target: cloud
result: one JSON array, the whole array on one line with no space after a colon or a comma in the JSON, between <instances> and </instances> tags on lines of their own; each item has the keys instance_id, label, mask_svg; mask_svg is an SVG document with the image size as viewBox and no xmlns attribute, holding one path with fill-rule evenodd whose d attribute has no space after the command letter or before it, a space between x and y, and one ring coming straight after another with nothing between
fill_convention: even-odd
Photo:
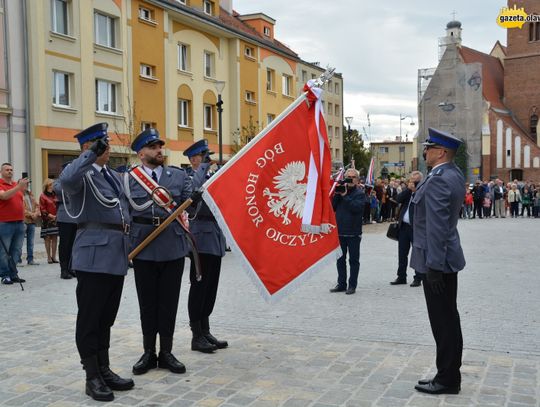
<instances>
[{"instance_id":1,"label":"cloud","mask_svg":"<svg viewBox=\"0 0 540 407\"><path fill-rule=\"evenodd\" d=\"M492 0L455 0L451 3L429 0L419 0L412 2L393 0L370 2L354 0L339 0L332 3L320 0L275 0L271 2L259 0L234 0L234 9L242 14L262 12L276 19L276 38L290 46L303 59L310 62L318 61L323 66L330 65L343 74L344 86L344 115L356 117L352 126L361 130L361 126L367 126L366 114L370 111L372 137L383 138L393 138L399 134L399 114L417 117L417 69L435 67L438 61L438 39L445 35L446 23L452 20L452 11L457 10L456 20L462 21L464 45L488 53L497 40L505 43L506 32L495 24L496 16L507 1L503 0L498 4ZM407 126L408 134L412 136L411 127ZM402 122L402 136L405 128Z\"/></svg>"}]
</instances>

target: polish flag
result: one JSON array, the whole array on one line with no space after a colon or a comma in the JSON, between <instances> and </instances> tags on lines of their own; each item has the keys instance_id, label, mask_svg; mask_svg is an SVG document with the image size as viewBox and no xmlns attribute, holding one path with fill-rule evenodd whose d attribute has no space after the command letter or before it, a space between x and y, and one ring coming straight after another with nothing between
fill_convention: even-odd
<instances>
[{"instance_id":1,"label":"polish flag","mask_svg":"<svg viewBox=\"0 0 540 407\"><path fill-rule=\"evenodd\" d=\"M331 157L321 103L322 90L314 85L316 81L309 81L304 88L305 92L268 126L205 183L203 198L214 214L230 245L241 257L243 263L265 299L272 300L282 297L320 266L336 259L340 252L335 218L330 199Z\"/></svg>"}]
</instances>

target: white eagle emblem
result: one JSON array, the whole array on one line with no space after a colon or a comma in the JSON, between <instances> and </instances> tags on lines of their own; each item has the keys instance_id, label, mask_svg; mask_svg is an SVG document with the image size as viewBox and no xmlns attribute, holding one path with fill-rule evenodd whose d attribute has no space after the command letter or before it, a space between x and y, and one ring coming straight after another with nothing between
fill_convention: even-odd
<instances>
[{"instance_id":1,"label":"white eagle emblem","mask_svg":"<svg viewBox=\"0 0 540 407\"><path fill-rule=\"evenodd\" d=\"M305 166L304 162L298 161L294 161L289 163L279 171L278 175L274 177L273 183L279 192L273 193L268 187L263 190L263 196L267 196L268 200L267 204L270 208L269 212L274 214L274 217L283 218L282 224L290 225L289 213L291 212L299 218L303 217L303 213L307 183L300 183L305 177Z\"/></svg>"}]
</instances>

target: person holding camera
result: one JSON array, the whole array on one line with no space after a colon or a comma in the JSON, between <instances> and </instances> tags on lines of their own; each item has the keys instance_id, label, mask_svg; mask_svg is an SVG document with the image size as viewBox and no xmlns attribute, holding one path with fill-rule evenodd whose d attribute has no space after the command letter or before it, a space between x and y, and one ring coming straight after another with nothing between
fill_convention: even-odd
<instances>
[{"instance_id":1,"label":"person holding camera","mask_svg":"<svg viewBox=\"0 0 540 407\"><path fill-rule=\"evenodd\" d=\"M10 285L16 282L25 282L24 279L19 278L16 267L21 257L24 238L24 217L23 194L27 189L29 182L28 178L24 177L17 182L13 182L13 166L9 163L3 163L0 168L0 245L0 276L2 284ZM9 260L10 256L13 261L11 267Z\"/></svg>"},{"instance_id":2,"label":"person holding camera","mask_svg":"<svg viewBox=\"0 0 540 407\"><path fill-rule=\"evenodd\" d=\"M80 144L82 152L72 163L64 168L59 178L64 194L69 199L65 201L66 208L73 216L77 224L77 232L73 247L72 266L77 278L76 297L78 308L75 337L77 347L83 367L86 373L86 394L95 400L102 401L110 401L114 399L113 390L128 390L134 387L133 379L124 379L110 369L109 353L111 330L116 318L120 303L124 281L128 268L129 231L130 219L128 204L119 175L107 167L110 154L107 132L108 123L99 123L84 130L75 136Z\"/></svg>"},{"instance_id":3,"label":"person holding camera","mask_svg":"<svg viewBox=\"0 0 540 407\"><path fill-rule=\"evenodd\" d=\"M342 255L337 261L337 268L338 276L337 285L333 288L329 290L333 293L340 292L344 292L349 295L354 294L356 290L360 263L360 245L362 233L362 216L366 199L364 191L359 187L359 172L355 169L351 169L346 170L344 180L336 188L332 203L335 212L339 239L342 251ZM350 273L347 287L347 273L346 258L348 252L349 254L349 263Z\"/></svg>"},{"instance_id":4,"label":"person holding camera","mask_svg":"<svg viewBox=\"0 0 540 407\"><path fill-rule=\"evenodd\" d=\"M194 262L191 262L190 275L191 284L188 302L188 311L192 336L191 349L195 351L210 353L228 346L228 341L219 340L210 333L209 318L213 311L217 295L222 258L225 254L226 246L225 238L215 218L206 203L202 200L194 203L190 209L190 227L198 247L202 276L202 280L196 281ZM207 141L203 139L195 143L185 150L183 154L188 157L192 166L187 170L192 178L194 191L198 190L210 176L209 172L211 165L210 154Z\"/></svg>"}]
</instances>

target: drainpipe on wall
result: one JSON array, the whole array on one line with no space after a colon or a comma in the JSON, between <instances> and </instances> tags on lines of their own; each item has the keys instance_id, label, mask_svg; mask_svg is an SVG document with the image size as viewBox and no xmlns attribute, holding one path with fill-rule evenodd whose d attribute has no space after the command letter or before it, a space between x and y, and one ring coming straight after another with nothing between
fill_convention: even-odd
<instances>
[{"instance_id":1,"label":"drainpipe on wall","mask_svg":"<svg viewBox=\"0 0 540 407\"><path fill-rule=\"evenodd\" d=\"M27 170L31 180L33 166L31 143L31 137L32 129L30 119L30 89L29 82L30 84L29 69L29 62L28 31L28 26L26 8L27 0L22 0L20 4L22 8L23 29L24 65L25 87L25 146L27 162Z\"/></svg>"},{"instance_id":2,"label":"drainpipe on wall","mask_svg":"<svg viewBox=\"0 0 540 407\"><path fill-rule=\"evenodd\" d=\"M4 21L4 33L5 47L4 60L5 74L7 94L7 107L12 109L11 102L11 92L12 90L10 84L9 55L9 35L7 12L7 2L4 2L4 11L3 15ZM12 144L13 112L8 116L7 143L8 154L7 161L13 164L12 161Z\"/></svg>"}]
</instances>

